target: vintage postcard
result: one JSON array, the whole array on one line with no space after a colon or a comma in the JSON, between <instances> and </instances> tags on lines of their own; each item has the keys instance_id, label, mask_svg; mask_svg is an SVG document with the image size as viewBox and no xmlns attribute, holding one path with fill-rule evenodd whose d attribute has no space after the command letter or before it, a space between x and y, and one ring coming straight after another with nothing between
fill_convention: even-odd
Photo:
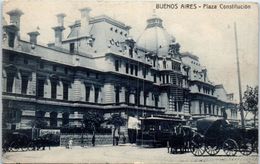
<instances>
[{"instance_id":1,"label":"vintage postcard","mask_svg":"<svg viewBox=\"0 0 260 164\"><path fill-rule=\"evenodd\" d=\"M258 163L258 91L259 17L258 4L254 2L232 2L146 1L135 1L39 0L7 0L3 2L2 21L1 90L2 120L2 163L9 163L187 163L217 163L254 164Z\"/></svg>"}]
</instances>

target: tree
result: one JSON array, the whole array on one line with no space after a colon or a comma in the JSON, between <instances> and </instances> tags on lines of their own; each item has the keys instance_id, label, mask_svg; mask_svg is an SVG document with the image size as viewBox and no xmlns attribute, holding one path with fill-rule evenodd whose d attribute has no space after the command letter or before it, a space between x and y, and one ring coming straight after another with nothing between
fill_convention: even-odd
<instances>
[{"instance_id":1,"label":"tree","mask_svg":"<svg viewBox=\"0 0 260 164\"><path fill-rule=\"evenodd\" d=\"M245 111L250 112L253 114L254 118L254 128L256 125L256 117L258 113L258 86L255 87L255 88L248 86L247 87L247 88L245 92L244 93L243 100L243 104L242 104Z\"/></svg>"},{"instance_id":2,"label":"tree","mask_svg":"<svg viewBox=\"0 0 260 164\"><path fill-rule=\"evenodd\" d=\"M104 119L103 114L95 112L89 111L85 113L84 112L83 119L83 123L84 123L86 128L91 129L92 131L93 136L95 136L96 130L104 121Z\"/></svg>"},{"instance_id":3,"label":"tree","mask_svg":"<svg viewBox=\"0 0 260 164\"><path fill-rule=\"evenodd\" d=\"M115 145L115 140L114 142L115 137L115 133L118 128L119 131L120 126L124 126L126 123L126 119L124 118L119 114L113 114L108 120L108 124L112 124L114 126L113 135L113 145Z\"/></svg>"}]
</instances>

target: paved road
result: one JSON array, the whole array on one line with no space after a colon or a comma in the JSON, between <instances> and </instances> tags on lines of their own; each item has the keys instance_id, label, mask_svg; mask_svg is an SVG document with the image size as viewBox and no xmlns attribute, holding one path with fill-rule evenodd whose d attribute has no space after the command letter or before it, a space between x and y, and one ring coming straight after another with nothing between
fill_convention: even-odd
<instances>
[{"instance_id":1,"label":"paved road","mask_svg":"<svg viewBox=\"0 0 260 164\"><path fill-rule=\"evenodd\" d=\"M29 163L27 162L34 163L150 163L183 163L187 164L192 163L213 163L220 164L218 163L251 164L257 164L258 157L255 153L249 156L243 156L239 153L234 157L226 157L220 151L220 155L212 157L211 156L195 157L191 153L181 154L168 154L166 148L145 148L137 147L133 145L128 145L126 146L102 146L82 148L83 147L73 147L73 149L66 149L63 147L55 147L50 150L38 151L14 152L9 152L3 155L3 159L4 163Z\"/></svg>"}]
</instances>

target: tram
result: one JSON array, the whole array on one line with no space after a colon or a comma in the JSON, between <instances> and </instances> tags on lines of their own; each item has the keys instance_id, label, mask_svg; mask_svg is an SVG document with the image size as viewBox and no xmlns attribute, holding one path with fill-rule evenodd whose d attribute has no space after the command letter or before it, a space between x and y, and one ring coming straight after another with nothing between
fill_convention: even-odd
<instances>
[{"instance_id":1,"label":"tram","mask_svg":"<svg viewBox=\"0 0 260 164\"><path fill-rule=\"evenodd\" d=\"M137 131L137 137L136 141L137 145L149 146L154 147L160 147L165 146L167 145L167 141L169 141L171 137L176 126L180 124L185 125L186 121L181 119L181 118L176 117L172 118L173 117L168 118L156 116L150 116L152 117L141 118L141 127L142 128Z\"/></svg>"}]
</instances>

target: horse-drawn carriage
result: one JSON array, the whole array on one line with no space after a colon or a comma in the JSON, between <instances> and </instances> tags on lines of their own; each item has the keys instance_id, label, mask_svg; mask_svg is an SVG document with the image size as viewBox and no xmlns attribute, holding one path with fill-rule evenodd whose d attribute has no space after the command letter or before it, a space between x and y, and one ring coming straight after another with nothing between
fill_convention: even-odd
<instances>
[{"instance_id":1,"label":"horse-drawn carriage","mask_svg":"<svg viewBox=\"0 0 260 164\"><path fill-rule=\"evenodd\" d=\"M226 155L231 156L235 156L238 151L244 155L250 155L253 151L253 144L257 142L257 137L258 129L247 129L236 127L230 124L227 120L220 118L214 118L210 117L210 118L201 119L197 121L197 133L193 137L191 143L191 152L196 156L202 155L206 152L211 156L215 155L222 149Z\"/></svg>"},{"instance_id":2,"label":"horse-drawn carriage","mask_svg":"<svg viewBox=\"0 0 260 164\"><path fill-rule=\"evenodd\" d=\"M26 135L22 133L16 132L12 132L10 133L5 133L3 136L3 143L2 148L3 152L13 151L16 152L16 151L37 150L43 149L44 150L46 146L49 146L50 148L51 141L49 136L42 136L35 139L32 139Z\"/></svg>"}]
</instances>

